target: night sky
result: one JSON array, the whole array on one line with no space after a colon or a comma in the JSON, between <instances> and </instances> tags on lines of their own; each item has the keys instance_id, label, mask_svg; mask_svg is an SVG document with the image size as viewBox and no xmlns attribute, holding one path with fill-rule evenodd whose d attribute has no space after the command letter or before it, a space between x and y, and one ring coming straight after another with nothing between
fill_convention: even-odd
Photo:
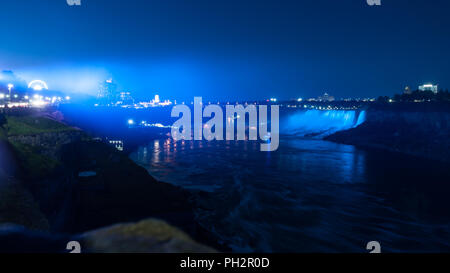
<instances>
[{"instance_id":1,"label":"night sky","mask_svg":"<svg viewBox=\"0 0 450 273\"><path fill-rule=\"evenodd\" d=\"M28 81L37 78L47 81L51 89L58 89L68 92L96 93L99 82L111 76L125 90L142 97L158 93L164 98L192 100L193 96L202 96L210 100L258 99L272 97L281 99L315 97L326 91L337 97L373 97L401 92L407 84L415 89L420 83L431 82L450 89L450 0L382 0L382 6L368 6L365 0L297 0L293 1L271 0L177 0L82 0L82 7L68 6L65 0L0 0L0 70L10 69Z\"/></svg>"}]
</instances>

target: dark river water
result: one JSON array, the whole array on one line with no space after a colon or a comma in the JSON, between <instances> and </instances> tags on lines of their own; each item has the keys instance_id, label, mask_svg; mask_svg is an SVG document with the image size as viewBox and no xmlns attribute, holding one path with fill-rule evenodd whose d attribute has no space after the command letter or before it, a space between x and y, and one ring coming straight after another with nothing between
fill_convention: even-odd
<instances>
[{"instance_id":1,"label":"dark river water","mask_svg":"<svg viewBox=\"0 0 450 273\"><path fill-rule=\"evenodd\" d=\"M318 132L339 130L358 125L363 117L350 111L298 111L282 114L287 120L281 127L295 134L281 135L279 149L274 152L260 152L260 143L252 141L195 141L175 142L167 137L167 131L154 131L126 128L127 120L132 117L136 122L144 121L171 124L169 108L142 111L107 108L102 109L74 107L63 110L65 116L70 122L94 134L122 140L132 159L147 169L151 175L161 181L171 183L198 193L196 216L201 225L218 237L235 251L252 252L367 252L366 246L369 241L379 241L382 252L423 252L450 251L450 168L447 164L382 151L362 150L351 146L300 137L301 132Z\"/></svg>"},{"instance_id":2,"label":"dark river water","mask_svg":"<svg viewBox=\"0 0 450 273\"><path fill-rule=\"evenodd\" d=\"M450 175L445 165L400 155L374 151L363 151L351 146L332 143L327 141L282 137L280 147L276 152L267 153L259 151L259 143L250 141L230 142L174 142L170 139L153 140L147 145L142 146L130 156L134 161L143 166L157 179L193 190L207 191L212 193L199 201L202 207L197 210L198 220L204 227L213 232L235 251L280 252L364 252L368 241L379 241L383 252L395 252L450 251L450 184Z\"/></svg>"}]
</instances>

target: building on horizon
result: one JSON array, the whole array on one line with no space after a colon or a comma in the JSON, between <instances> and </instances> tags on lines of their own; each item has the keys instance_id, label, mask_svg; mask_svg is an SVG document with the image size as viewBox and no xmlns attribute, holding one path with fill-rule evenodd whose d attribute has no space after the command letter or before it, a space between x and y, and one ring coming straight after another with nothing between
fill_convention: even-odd
<instances>
[{"instance_id":1,"label":"building on horizon","mask_svg":"<svg viewBox=\"0 0 450 273\"><path fill-rule=\"evenodd\" d=\"M438 85L429 84L425 84L420 86L417 88L421 91L432 91L434 93L438 93Z\"/></svg>"},{"instance_id":2,"label":"building on horizon","mask_svg":"<svg viewBox=\"0 0 450 273\"><path fill-rule=\"evenodd\" d=\"M97 99L101 101L102 103L107 104L115 103L118 98L119 100L119 95L117 92L117 85L114 83L112 79L107 80L101 84L97 95Z\"/></svg>"},{"instance_id":3,"label":"building on horizon","mask_svg":"<svg viewBox=\"0 0 450 273\"><path fill-rule=\"evenodd\" d=\"M408 95L412 94L412 91L409 86L406 86L404 92L403 93Z\"/></svg>"},{"instance_id":4,"label":"building on horizon","mask_svg":"<svg viewBox=\"0 0 450 273\"><path fill-rule=\"evenodd\" d=\"M324 95L318 97L318 101L326 101L330 102L335 100L334 96L330 96L328 93L324 93Z\"/></svg>"},{"instance_id":5,"label":"building on horizon","mask_svg":"<svg viewBox=\"0 0 450 273\"><path fill-rule=\"evenodd\" d=\"M119 95L119 102L118 100L117 104L134 104L134 99L131 94L131 92L120 92Z\"/></svg>"}]
</instances>

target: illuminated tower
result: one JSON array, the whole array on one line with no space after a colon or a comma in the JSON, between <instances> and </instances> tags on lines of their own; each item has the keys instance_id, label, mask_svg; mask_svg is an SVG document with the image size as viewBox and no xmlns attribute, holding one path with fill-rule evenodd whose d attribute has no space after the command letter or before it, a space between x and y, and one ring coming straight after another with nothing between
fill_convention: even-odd
<instances>
[{"instance_id":1,"label":"illuminated tower","mask_svg":"<svg viewBox=\"0 0 450 273\"><path fill-rule=\"evenodd\" d=\"M113 81L112 79L108 79L100 85L99 91L97 97L103 103L108 104L116 102L118 98L117 90L117 86Z\"/></svg>"},{"instance_id":2,"label":"illuminated tower","mask_svg":"<svg viewBox=\"0 0 450 273\"><path fill-rule=\"evenodd\" d=\"M120 95L119 95L121 103L124 104L133 104L134 102L134 101L133 97L132 97L130 92L120 92Z\"/></svg>"},{"instance_id":3,"label":"illuminated tower","mask_svg":"<svg viewBox=\"0 0 450 273\"><path fill-rule=\"evenodd\" d=\"M159 95L155 95L154 102L156 103L160 103L160 100Z\"/></svg>"}]
</instances>

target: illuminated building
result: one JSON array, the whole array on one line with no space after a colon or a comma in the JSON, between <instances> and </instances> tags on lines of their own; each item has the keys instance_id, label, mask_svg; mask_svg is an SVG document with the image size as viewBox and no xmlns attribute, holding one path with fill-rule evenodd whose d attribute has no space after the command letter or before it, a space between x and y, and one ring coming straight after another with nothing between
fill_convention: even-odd
<instances>
[{"instance_id":1,"label":"illuminated building","mask_svg":"<svg viewBox=\"0 0 450 273\"><path fill-rule=\"evenodd\" d=\"M122 151L124 150L123 141L119 140L110 140L109 143L110 144L114 146L118 151Z\"/></svg>"},{"instance_id":2,"label":"illuminated building","mask_svg":"<svg viewBox=\"0 0 450 273\"><path fill-rule=\"evenodd\" d=\"M438 91L438 85L429 84L426 84L419 86L419 90L422 91L432 91L433 93L437 93Z\"/></svg>"},{"instance_id":3,"label":"illuminated building","mask_svg":"<svg viewBox=\"0 0 450 273\"><path fill-rule=\"evenodd\" d=\"M130 92L121 92L119 95L119 99L121 100L117 103L124 104L134 104L134 100L133 97L132 97Z\"/></svg>"},{"instance_id":4,"label":"illuminated building","mask_svg":"<svg viewBox=\"0 0 450 273\"><path fill-rule=\"evenodd\" d=\"M324 95L323 96L319 96L318 99L320 101L334 101L335 99L334 97L329 95L328 93L324 93Z\"/></svg>"},{"instance_id":5,"label":"illuminated building","mask_svg":"<svg viewBox=\"0 0 450 273\"><path fill-rule=\"evenodd\" d=\"M118 98L117 90L117 86L113 81L112 79L108 79L100 85L99 92L98 90L97 98L106 104L115 103Z\"/></svg>"}]
</instances>

